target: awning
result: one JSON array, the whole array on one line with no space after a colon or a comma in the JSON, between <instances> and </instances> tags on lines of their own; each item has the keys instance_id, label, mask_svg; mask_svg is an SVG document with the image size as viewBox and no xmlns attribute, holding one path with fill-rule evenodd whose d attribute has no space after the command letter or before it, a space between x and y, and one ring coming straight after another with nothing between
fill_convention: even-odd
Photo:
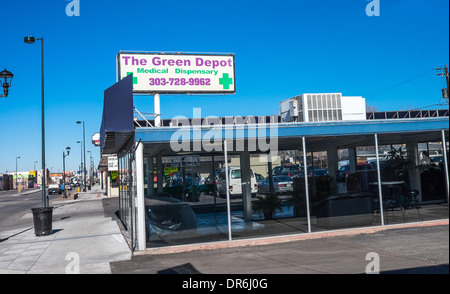
<instances>
[{"instance_id":1,"label":"awning","mask_svg":"<svg viewBox=\"0 0 450 294\"><path fill-rule=\"evenodd\" d=\"M132 76L130 75L115 84L104 91L104 99L102 119L100 134L101 155L117 153L126 143L134 133L133 116L133 91Z\"/></svg>"}]
</instances>

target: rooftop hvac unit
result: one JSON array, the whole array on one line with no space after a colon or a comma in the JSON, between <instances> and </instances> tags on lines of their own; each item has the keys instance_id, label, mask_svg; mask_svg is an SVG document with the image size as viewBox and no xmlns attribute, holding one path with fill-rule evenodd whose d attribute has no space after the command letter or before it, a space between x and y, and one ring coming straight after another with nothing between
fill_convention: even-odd
<instances>
[{"instance_id":1,"label":"rooftop hvac unit","mask_svg":"<svg viewBox=\"0 0 450 294\"><path fill-rule=\"evenodd\" d=\"M294 97L287 100L280 102L281 120L283 122L295 122L299 121L299 115L298 102L297 97Z\"/></svg>"}]
</instances>

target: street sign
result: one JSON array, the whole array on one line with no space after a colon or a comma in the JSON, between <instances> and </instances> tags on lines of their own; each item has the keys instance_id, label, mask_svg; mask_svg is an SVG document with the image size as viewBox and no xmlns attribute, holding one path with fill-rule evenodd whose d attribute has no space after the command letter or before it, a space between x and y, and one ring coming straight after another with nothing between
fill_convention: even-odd
<instances>
[{"instance_id":1,"label":"street sign","mask_svg":"<svg viewBox=\"0 0 450 294\"><path fill-rule=\"evenodd\" d=\"M189 167L195 166L199 166L201 165L200 160L200 156L198 155L191 155L187 156L172 156L171 159L171 163L172 167L186 167L191 166Z\"/></svg>"}]
</instances>

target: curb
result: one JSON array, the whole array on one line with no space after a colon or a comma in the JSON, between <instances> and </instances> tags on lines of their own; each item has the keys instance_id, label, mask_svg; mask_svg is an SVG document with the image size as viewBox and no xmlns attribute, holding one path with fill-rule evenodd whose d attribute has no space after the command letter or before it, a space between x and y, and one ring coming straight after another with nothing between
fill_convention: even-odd
<instances>
[{"instance_id":1,"label":"curb","mask_svg":"<svg viewBox=\"0 0 450 294\"><path fill-rule=\"evenodd\" d=\"M228 241L224 241L183 245L169 246L165 247L151 248L141 251L132 252L134 256L147 255L157 255L181 253L203 250L211 250L250 246L257 246L291 242L305 240L309 240L341 236L351 236L361 234L371 234L387 230L397 229L438 226L449 225L449 219L445 219L443 220L438 220L400 224L371 227L345 229L329 231L277 236Z\"/></svg>"}]
</instances>

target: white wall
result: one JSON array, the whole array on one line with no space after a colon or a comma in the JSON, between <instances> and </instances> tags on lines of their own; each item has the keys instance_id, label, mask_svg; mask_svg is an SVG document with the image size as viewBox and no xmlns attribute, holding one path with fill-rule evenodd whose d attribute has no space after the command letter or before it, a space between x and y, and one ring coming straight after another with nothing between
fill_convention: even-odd
<instances>
[{"instance_id":1,"label":"white wall","mask_svg":"<svg viewBox=\"0 0 450 294\"><path fill-rule=\"evenodd\" d=\"M342 96L341 102L342 108L342 119L345 120L366 120L366 107L365 98L364 98L360 96Z\"/></svg>"}]
</instances>

